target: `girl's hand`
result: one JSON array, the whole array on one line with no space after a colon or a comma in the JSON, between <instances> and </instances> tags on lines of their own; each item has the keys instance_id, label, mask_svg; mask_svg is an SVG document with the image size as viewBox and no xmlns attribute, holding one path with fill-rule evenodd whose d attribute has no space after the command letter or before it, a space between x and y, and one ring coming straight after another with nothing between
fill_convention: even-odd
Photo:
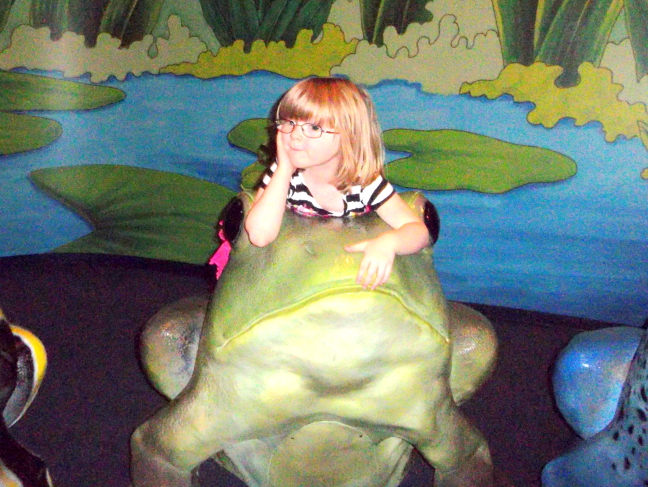
<instances>
[{"instance_id":1,"label":"girl's hand","mask_svg":"<svg viewBox=\"0 0 648 487\"><path fill-rule=\"evenodd\" d=\"M279 233L286 205L286 200L292 175L295 169L289 158L282 136L282 132L277 133L277 167L266 187L258 189L253 204L247 215L244 226L250 241L254 246L263 247L273 242Z\"/></svg>"},{"instance_id":2,"label":"girl's hand","mask_svg":"<svg viewBox=\"0 0 648 487\"><path fill-rule=\"evenodd\" d=\"M296 169L291 162L289 158L288 152L284 143L283 138L283 134L279 131L277 131L276 146L277 151L276 158L278 168L285 169L284 174L288 174L290 178Z\"/></svg>"},{"instance_id":3,"label":"girl's hand","mask_svg":"<svg viewBox=\"0 0 648 487\"><path fill-rule=\"evenodd\" d=\"M361 285L365 289L369 288L374 291L378 286L386 283L391 273L396 252L396 247L393 240L393 235L387 233L370 240L363 241L355 244L345 246L345 250L349 252L363 252L364 254L356 279L356 283Z\"/></svg>"}]
</instances>

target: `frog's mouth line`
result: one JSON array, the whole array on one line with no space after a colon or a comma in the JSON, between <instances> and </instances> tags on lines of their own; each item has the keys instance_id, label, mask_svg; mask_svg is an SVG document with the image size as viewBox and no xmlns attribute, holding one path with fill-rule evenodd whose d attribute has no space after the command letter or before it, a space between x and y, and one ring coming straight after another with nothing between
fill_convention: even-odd
<instances>
[{"instance_id":1,"label":"frog's mouth line","mask_svg":"<svg viewBox=\"0 0 648 487\"><path fill-rule=\"evenodd\" d=\"M335 296L347 294L351 295L360 294L371 294L378 299L387 297L394 299L405 312L417 317L420 321L428 324L430 330L440 335L448 343L450 343L450 337L442 332L431 324L415 309L403 299L403 294L395 289L393 289L388 286L383 286L375 290L367 290L356 284L343 284L337 287L316 291L309 295L296 300L268 313L255 317L255 319L238 330L236 334L225 339L218 348L219 351L229 346L230 342L236 339L261 323L283 315L289 315L298 310L308 307L310 303L314 303L323 299Z\"/></svg>"}]
</instances>

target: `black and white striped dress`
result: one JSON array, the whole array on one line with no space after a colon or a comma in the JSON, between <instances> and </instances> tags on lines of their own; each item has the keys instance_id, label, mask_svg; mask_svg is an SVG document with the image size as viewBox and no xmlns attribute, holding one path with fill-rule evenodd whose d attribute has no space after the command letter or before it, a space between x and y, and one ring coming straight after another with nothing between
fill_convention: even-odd
<instances>
[{"instance_id":1,"label":"black and white striped dress","mask_svg":"<svg viewBox=\"0 0 648 487\"><path fill-rule=\"evenodd\" d=\"M348 194L344 194L344 209L340 212L332 212L322 208L313 197L306 184L300 171L296 171L291 178L287 199L287 207L296 213L304 216L341 217L358 216L374 211L395 193L393 186L380 175L371 183L365 187L353 186ZM265 188L269 183L277 167L276 161L268 169L262 178L261 187Z\"/></svg>"}]
</instances>

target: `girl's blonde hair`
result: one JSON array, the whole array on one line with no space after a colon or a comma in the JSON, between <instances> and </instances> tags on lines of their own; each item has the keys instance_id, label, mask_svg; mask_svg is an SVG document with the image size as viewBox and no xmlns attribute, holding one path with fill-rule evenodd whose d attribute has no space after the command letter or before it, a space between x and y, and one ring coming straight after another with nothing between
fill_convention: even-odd
<instances>
[{"instance_id":1,"label":"girl's blonde hair","mask_svg":"<svg viewBox=\"0 0 648 487\"><path fill-rule=\"evenodd\" d=\"M374 105L368 93L350 81L340 78L309 78L299 82L286 92L279 103L275 118L299 121L308 121L339 133L341 146L342 161L334 183L339 190L348 191L354 185L366 186L383 173L384 151L381 131L377 118Z\"/></svg>"}]
</instances>

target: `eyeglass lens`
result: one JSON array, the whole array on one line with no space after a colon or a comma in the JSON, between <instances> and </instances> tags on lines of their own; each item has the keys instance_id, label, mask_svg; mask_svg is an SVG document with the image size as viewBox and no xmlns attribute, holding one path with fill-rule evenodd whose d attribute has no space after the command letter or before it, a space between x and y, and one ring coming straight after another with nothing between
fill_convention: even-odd
<instances>
[{"instance_id":1,"label":"eyeglass lens","mask_svg":"<svg viewBox=\"0 0 648 487\"><path fill-rule=\"evenodd\" d=\"M277 120L276 123L277 129L283 133L289 134L293 131L296 126L300 126L302 131L306 137L313 138L317 138L321 137L324 132L322 128L316 125L309 123L298 124L293 121L289 120Z\"/></svg>"}]
</instances>

